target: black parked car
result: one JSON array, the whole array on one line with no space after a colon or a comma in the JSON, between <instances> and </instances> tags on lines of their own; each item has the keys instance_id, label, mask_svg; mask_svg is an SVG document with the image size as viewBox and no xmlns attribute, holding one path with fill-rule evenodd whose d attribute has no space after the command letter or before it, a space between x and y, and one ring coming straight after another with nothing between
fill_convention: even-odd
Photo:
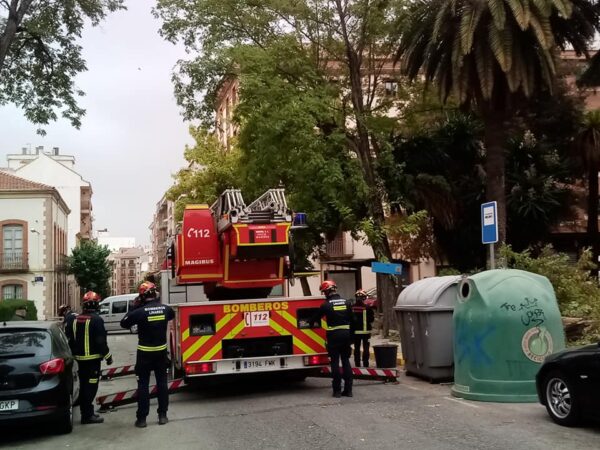
<instances>
[{"instance_id":1,"label":"black parked car","mask_svg":"<svg viewBox=\"0 0 600 450\"><path fill-rule=\"evenodd\" d=\"M17 424L21 426L26 421L46 422L51 424L54 430L60 433L70 433L73 427L73 403L78 398L79 388L77 373L77 365L70 351L67 339L57 322L29 321L16 321L14 322L0 322L0 426Z\"/></svg>"},{"instance_id":2,"label":"black parked car","mask_svg":"<svg viewBox=\"0 0 600 450\"><path fill-rule=\"evenodd\" d=\"M536 377L536 382L539 400L546 408L551 418L560 425L571 426L578 424L584 418L600 418L600 347L596 344L595 344L556 353L546 358Z\"/></svg>"}]
</instances>

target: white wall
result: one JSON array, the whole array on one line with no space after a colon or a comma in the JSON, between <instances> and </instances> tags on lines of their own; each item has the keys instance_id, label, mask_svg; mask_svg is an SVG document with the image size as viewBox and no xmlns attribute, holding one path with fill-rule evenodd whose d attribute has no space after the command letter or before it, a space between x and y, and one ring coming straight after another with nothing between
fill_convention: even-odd
<instances>
[{"instance_id":1,"label":"white wall","mask_svg":"<svg viewBox=\"0 0 600 450\"><path fill-rule=\"evenodd\" d=\"M68 232L68 219L64 211L60 208L57 200L48 193L36 198L28 198L28 194L0 194L0 221L17 219L27 222L27 245L29 273L10 273L0 274L0 279L15 279L24 281L27 286L27 298L35 302L39 319L45 319L47 311L52 304L54 267L52 257L52 246L54 223ZM44 282L34 282L35 275L44 277ZM45 214L49 214L50 220L48 229ZM47 251L50 258L44 258Z\"/></svg>"},{"instance_id":2,"label":"white wall","mask_svg":"<svg viewBox=\"0 0 600 450\"><path fill-rule=\"evenodd\" d=\"M90 186L80 175L55 161L49 156L41 153L35 160L17 170L15 175L33 181L55 187L59 192L65 202L71 211L68 220L68 254L76 245L76 237L81 228L81 186Z\"/></svg>"}]
</instances>

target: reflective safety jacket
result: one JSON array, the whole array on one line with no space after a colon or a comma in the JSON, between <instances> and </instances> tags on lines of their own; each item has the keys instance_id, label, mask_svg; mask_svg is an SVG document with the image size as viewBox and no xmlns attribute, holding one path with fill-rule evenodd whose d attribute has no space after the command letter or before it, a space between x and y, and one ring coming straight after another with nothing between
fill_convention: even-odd
<instances>
[{"instance_id":1,"label":"reflective safety jacket","mask_svg":"<svg viewBox=\"0 0 600 450\"><path fill-rule=\"evenodd\" d=\"M107 342L107 332L106 332L103 319L94 311L84 310L81 314L77 315L73 314L68 315L65 320L65 332L69 341L69 344L75 359L79 361L95 360L104 358L107 359L111 356Z\"/></svg>"},{"instance_id":2,"label":"reflective safety jacket","mask_svg":"<svg viewBox=\"0 0 600 450\"><path fill-rule=\"evenodd\" d=\"M372 324L374 320L374 312L372 308L367 306L363 304L355 304L352 308L352 314L353 318L352 329L355 335L371 335Z\"/></svg>"},{"instance_id":3,"label":"reflective safety jacket","mask_svg":"<svg viewBox=\"0 0 600 450\"><path fill-rule=\"evenodd\" d=\"M167 305L161 304L159 300L155 299L131 311L124 316L120 323L121 327L129 329L134 325L138 326L138 351L145 352L158 352L167 350L167 330L168 322L174 318L174 312L172 308Z\"/></svg>"},{"instance_id":4,"label":"reflective safety jacket","mask_svg":"<svg viewBox=\"0 0 600 450\"><path fill-rule=\"evenodd\" d=\"M340 297L340 294L333 294L324 302L321 305L318 312L318 317L313 318L313 323L317 318L317 320L324 316L326 317L327 323L327 331L330 332L338 330L350 330L351 320L351 309L350 302Z\"/></svg>"}]
</instances>

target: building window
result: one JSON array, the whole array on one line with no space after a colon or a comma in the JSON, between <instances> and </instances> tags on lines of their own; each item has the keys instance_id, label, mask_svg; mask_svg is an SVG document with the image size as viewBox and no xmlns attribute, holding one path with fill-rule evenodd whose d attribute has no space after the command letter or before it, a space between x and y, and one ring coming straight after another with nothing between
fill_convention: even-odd
<instances>
[{"instance_id":1,"label":"building window","mask_svg":"<svg viewBox=\"0 0 600 450\"><path fill-rule=\"evenodd\" d=\"M23 225L11 224L2 226L3 253L2 257L3 267L8 269L13 268L20 268L23 264Z\"/></svg>"},{"instance_id":2,"label":"building window","mask_svg":"<svg viewBox=\"0 0 600 450\"><path fill-rule=\"evenodd\" d=\"M23 299L23 284L7 284L2 287L2 300Z\"/></svg>"},{"instance_id":3,"label":"building window","mask_svg":"<svg viewBox=\"0 0 600 450\"><path fill-rule=\"evenodd\" d=\"M398 94L398 81L389 80L384 82L385 92L385 96L390 97L396 97Z\"/></svg>"}]
</instances>

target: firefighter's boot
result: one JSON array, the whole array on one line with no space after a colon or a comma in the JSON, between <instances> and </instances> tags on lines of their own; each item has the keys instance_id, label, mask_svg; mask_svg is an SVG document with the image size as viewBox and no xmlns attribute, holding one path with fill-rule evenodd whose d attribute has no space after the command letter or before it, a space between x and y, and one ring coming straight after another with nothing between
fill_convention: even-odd
<instances>
[{"instance_id":1,"label":"firefighter's boot","mask_svg":"<svg viewBox=\"0 0 600 450\"><path fill-rule=\"evenodd\" d=\"M138 418L135 423L135 427L142 428L148 427L147 426L146 419L144 418Z\"/></svg>"},{"instance_id":2,"label":"firefighter's boot","mask_svg":"<svg viewBox=\"0 0 600 450\"><path fill-rule=\"evenodd\" d=\"M105 420L101 417L95 414L91 416L84 418L81 419L81 424L97 424L105 422L103 421Z\"/></svg>"},{"instance_id":3,"label":"firefighter's boot","mask_svg":"<svg viewBox=\"0 0 600 450\"><path fill-rule=\"evenodd\" d=\"M168 423L168 418L166 414L161 414L163 415L159 415L159 419L158 421L159 425L164 425Z\"/></svg>"}]
</instances>

